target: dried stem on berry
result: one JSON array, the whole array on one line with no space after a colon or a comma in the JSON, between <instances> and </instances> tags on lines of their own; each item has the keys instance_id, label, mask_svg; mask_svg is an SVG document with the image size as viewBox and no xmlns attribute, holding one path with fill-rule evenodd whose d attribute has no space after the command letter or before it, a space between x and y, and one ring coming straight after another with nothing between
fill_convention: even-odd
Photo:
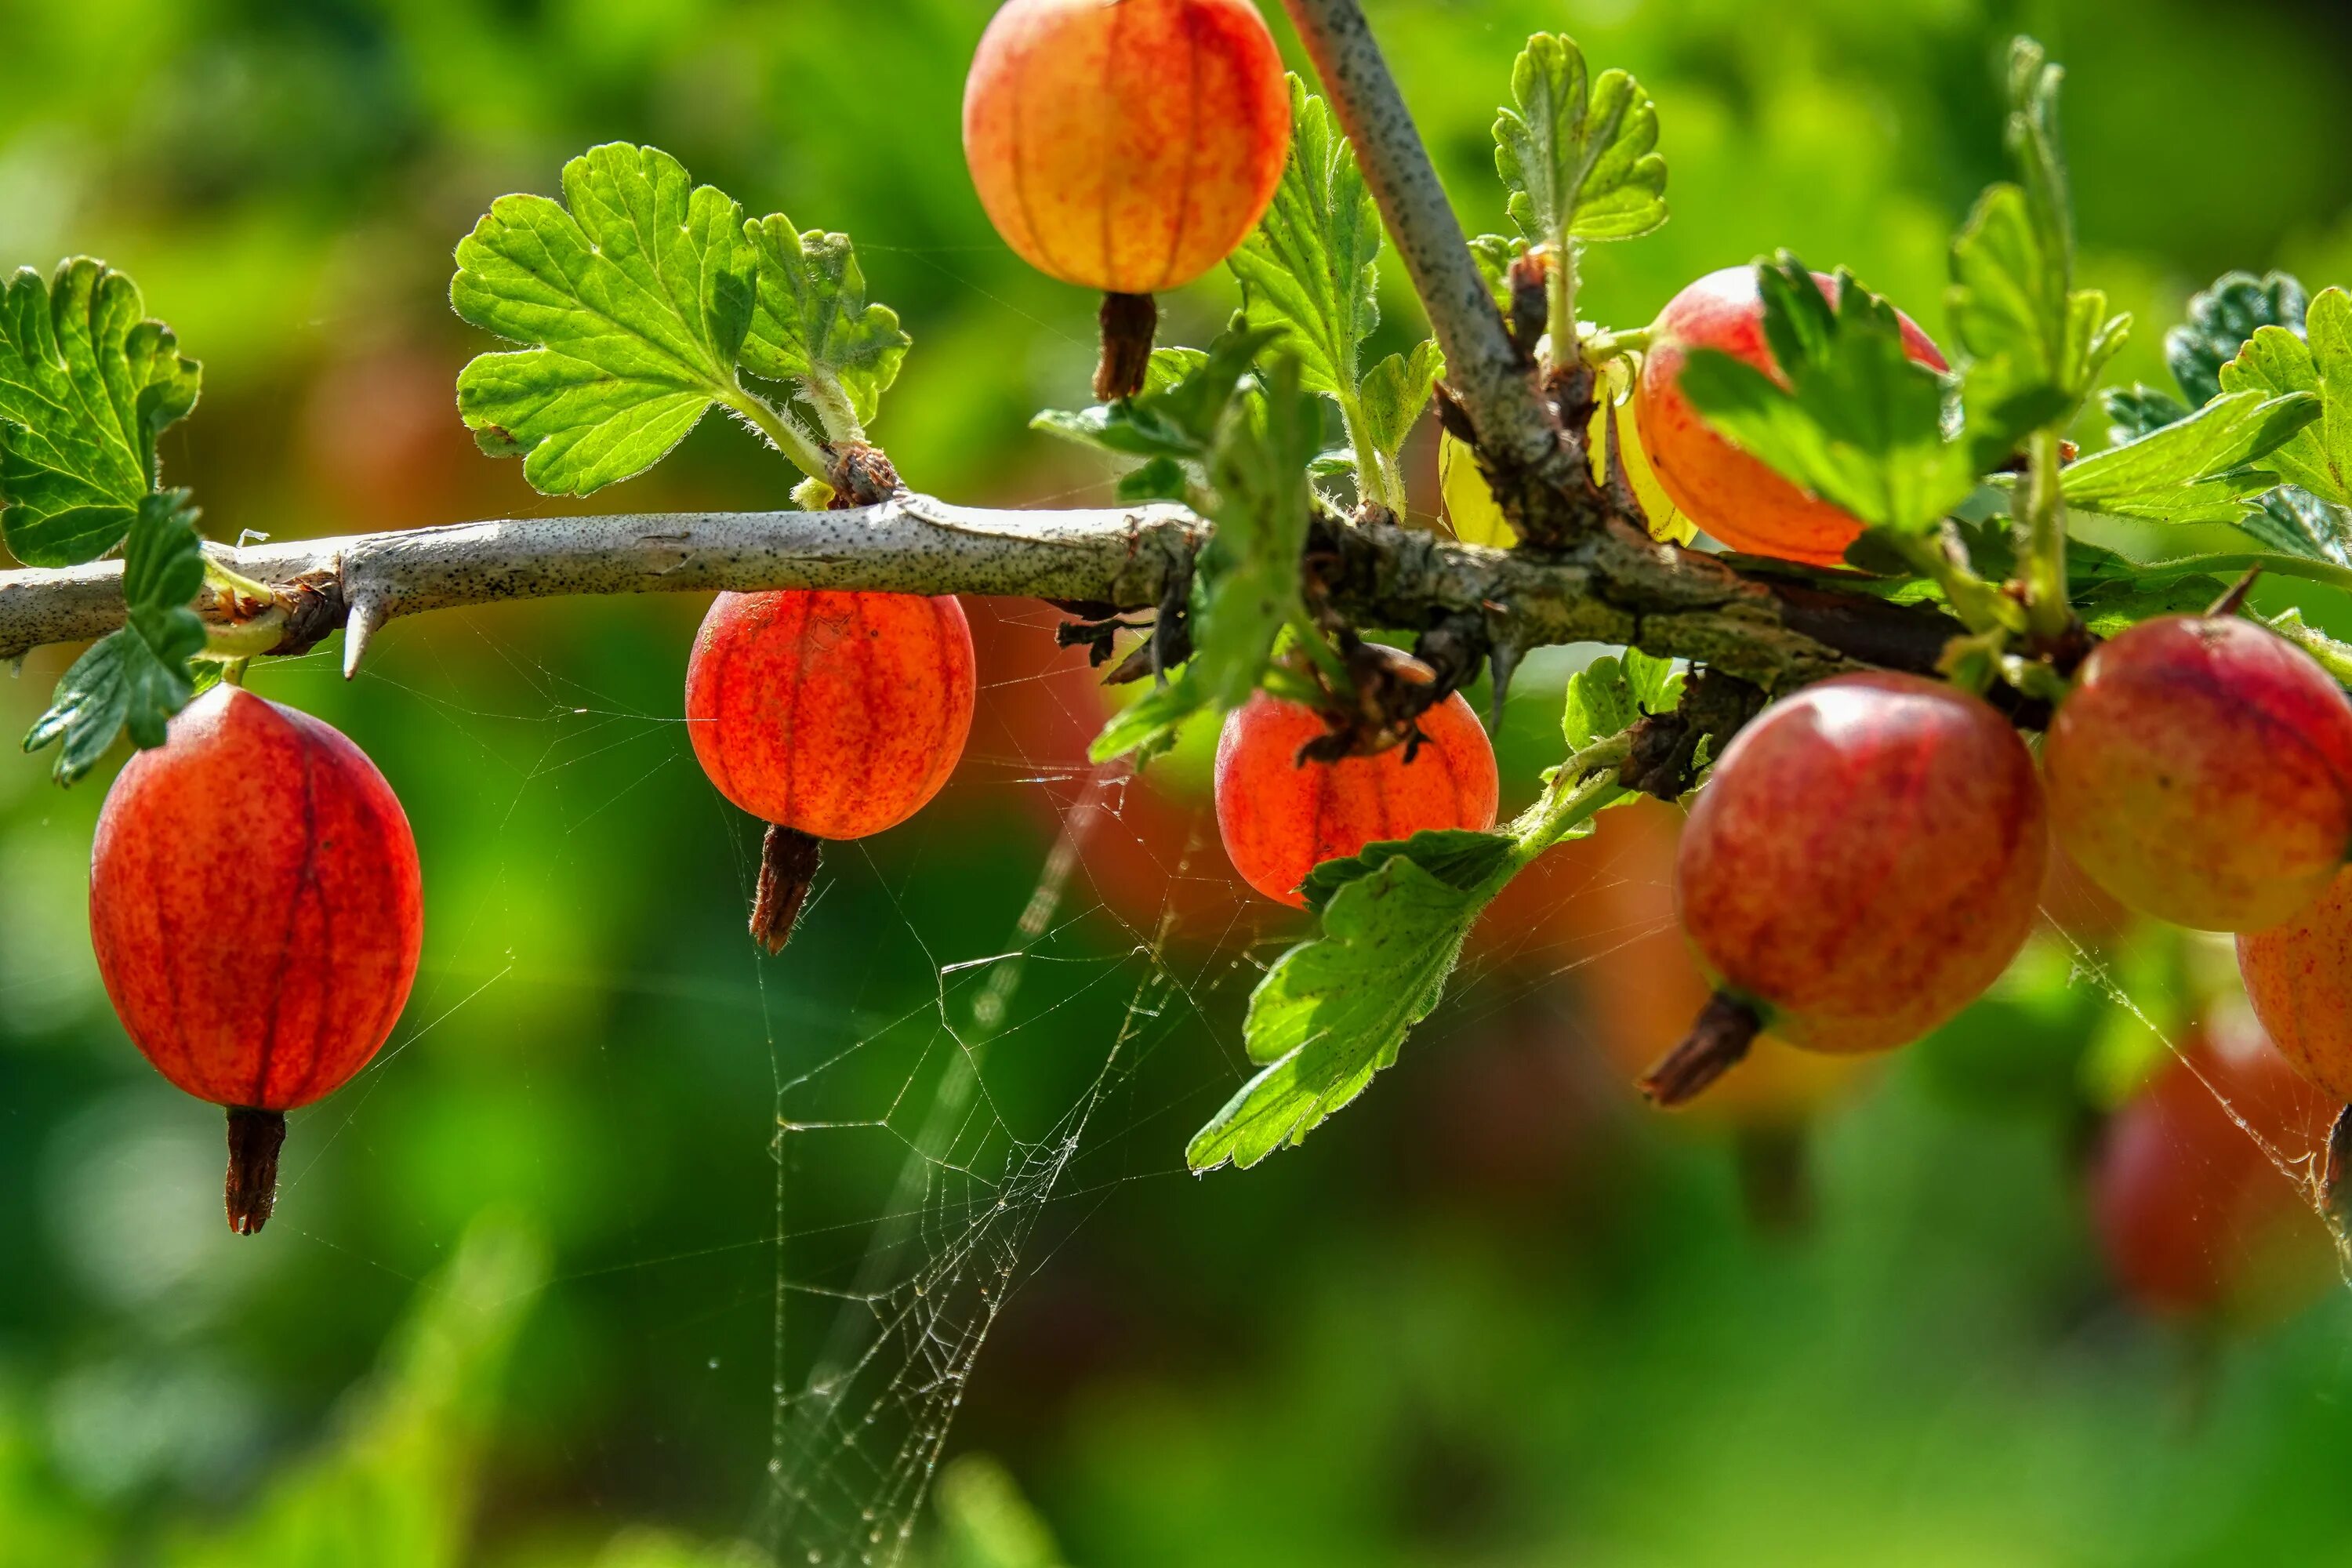
<instances>
[{"instance_id":1,"label":"dried stem on berry","mask_svg":"<svg viewBox=\"0 0 2352 1568\"><path fill-rule=\"evenodd\" d=\"M226 1110L228 1161L225 1190L226 1211L231 1230L239 1235L256 1235L262 1229L273 1212L279 1155L288 1127L282 1112L246 1107L230 1107Z\"/></svg>"},{"instance_id":2,"label":"dried stem on berry","mask_svg":"<svg viewBox=\"0 0 2352 1568\"><path fill-rule=\"evenodd\" d=\"M1144 385L1158 321L1157 304L1150 295L1106 292L1099 312L1101 354L1092 387L1097 399L1106 403L1134 396Z\"/></svg>"},{"instance_id":3,"label":"dried stem on berry","mask_svg":"<svg viewBox=\"0 0 2352 1568\"><path fill-rule=\"evenodd\" d=\"M1762 1027L1762 1018L1753 1006L1720 990L1712 995L1683 1041L1647 1072L1636 1087L1657 1106L1671 1109L1686 1103L1744 1058Z\"/></svg>"},{"instance_id":4,"label":"dried stem on berry","mask_svg":"<svg viewBox=\"0 0 2352 1568\"><path fill-rule=\"evenodd\" d=\"M822 841L796 829L770 825L764 837L761 861L749 927L751 935L773 956L788 942L821 862Z\"/></svg>"}]
</instances>

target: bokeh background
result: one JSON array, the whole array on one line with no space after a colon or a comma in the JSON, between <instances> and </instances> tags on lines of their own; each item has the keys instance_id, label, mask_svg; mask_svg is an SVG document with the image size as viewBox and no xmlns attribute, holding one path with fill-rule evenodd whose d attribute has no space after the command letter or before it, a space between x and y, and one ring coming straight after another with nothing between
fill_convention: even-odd
<instances>
[{"instance_id":1,"label":"bokeh background","mask_svg":"<svg viewBox=\"0 0 2352 1568\"><path fill-rule=\"evenodd\" d=\"M2352 1296L2291 1175L2317 1115L2249 1039L2223 949L2126 922L2061 872L2045 929L1997 994L1940 1036L1862 1075L1770 1054L1691 1117L1651 1116L1625 1086L1694 1002L1664 888L1673 816L1643 806L1559 854L1483 932L1453 998L1358 1106L1257 1172L1182 1176L1181 1143L1240 1081L1239 1005L1297 923L1233 883L1202 822L1199 747L1139 783L1090 780L1081 757L1102 703L1041 605L974 604L984 710L956 784L918 823L840 854L794 946L761 963L740 930L756 840L693 767L678 710L696 602L528 605L397 624L348 688L325 650L255 671L254 687L342 725L401 792L426 857L428 947L415 1002L377 1066L295 1124L278 1217L257 1242L221 1224L219 1119L150 1073L108 1012L85 936L86 853L108 772L61 794L41 757L0 761L0 1563L636 1565L818 1561L867 1521L930 1563L994 1566L2352 1562ZM0 5L0 265L93 252L131 271L206 369L203 406L163 447L216 536L321 534L561 510L473 447L453 414L452 377L485 343L446 310L450 247L498 193L552 189L562 160L599 140L655 142L758 211L846 231L917 344L876 432L915 486L972 502L1107 503L1104 467L1025 429L1030 413L1083 398L1094 301L1024 269L987 228L961 163L957 103L983 0L7 0ZM2352 14L2326 1L1377 0L1368 5L1472 232L1503 224L1486 130L1527 32L1564 29L1658 99L1672 223L1589 258L1586 310L1631 325L1695 275L1779 246L1853 270L1937 331L1948 232L2000 163L1998 68L2006 37L2030 28L2063 59L2084 272L2141 321L2116 377L2162 380L2158 335L2193 289L2237 266L2352 281ZM654 474L595 498L597 510L782 506L793 477L738 429L710 421ZM1573 654L1521 680L1500 741L1512 788L1559 757L1558 685ZM0 729L22 731L71 652L45 649L0 687ZM1166 340L1202 342L1235 302L1222 275L1170 302ZM838 1412L808 1388L829 1344L874 1352ZM965 1046L983 1068L940 1142L921 1131ZM1391 267L1381 353L1419 329ZM912 1504L949 1400L939 1500ZM877 1231L917 1150L911 1219Z\"/></svg>"}]
</instances>

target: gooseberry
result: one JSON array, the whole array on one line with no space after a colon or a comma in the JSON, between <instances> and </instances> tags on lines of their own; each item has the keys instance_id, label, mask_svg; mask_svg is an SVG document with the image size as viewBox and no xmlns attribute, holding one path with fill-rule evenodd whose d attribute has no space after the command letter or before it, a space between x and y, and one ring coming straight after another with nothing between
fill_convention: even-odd
<instances>
[{"instance_id":1,"label":"gooseberry","mask_svg":"<svg viewBox=\"0 0 2352 1568\"><path fill-rule=\"evenodd\" d=\"M286 1111L314 1102L349 1080L383 1046L409 994L421 949L423 907L418 858L408 822L389 784L365 755L337 730L316 719L226 684L201 696L171 722L165 745L133 756L110 787L97 825L90 876L90 927L100 978L126 1032L163 1076L191 1095L228 1108L230 1161L225 1196L229 1225L241 1235L258 1232L271 1214Z\"/></svg>"},{"instance_id":2,"label":"gooseberry","mask_svg":"<svg viewBox=\"0 0 2352 1568\"><path fill-rule=\"evenodd\" d=\"M2299 1305L2326 1279L2331 1250L2326 1228L2274 1160L2299 1161L2326 1137L2335 1108L2257 1034L2248 1029L2244 1037L2209 1044L2196 1035L2108 1124L2093 1173L2092 1204L2099 1241L2118 1282L2137 1305L2158 1314L2261 1320Z\"/></svg>"},{"instance_id":3,"label":"gooseberry","mask_svg":"<svg viewBox=\"0 0 2352 1568\"><path fill-rule=\"evenodd\" d=\"M1373 841L1407 838L1418 831L1452 828L1484 831L1495 822L1498 795L1497 770L1492 746L1470 706L1455 692L1421 715L1422 742L1409 750L1404 746L1328 763L1299 760L1300 747L1328 733L1322 717L1309 706L1260 692L1228 715L1219 741L1214 776L1214 799L1221 838L1236 872L1265 896L1294 907L1305 906L1300 886L1316 864L1354 854Z\"/></svg>"},{"instance_id":4,"label":"gooseberry","mask_svg":"<svg viewBox=\"0 0 2352 1568\"><path fill-rule=\"evenodd\" d=\"M975 706L975 666L969 624L955 597L824 590L719 594L701 624L688 664L685 701L692 748L711 783L735 805L770 824L751 930L772 953L784 945L817 867L821 841L862 838L907 820L941 789L961 756Z\"/></svg>"},{"instance_id":5,"label":"gooseberry","mask_svg":"<svg viewBox=\"0 0 2352 1568\"><path fill-rule=\"evenodd\" d=\"M2277 925L2239 935L2236 943L2240 972L2253 1013L2284 1058L2338 1104L2352 1104L2352 870L2339 871L2324 893Z\"/></svg>"},{"instance_id":6,"label":"gooseberry","mask_svg":"<svg viewBox=\"0 0 2352 1568\"><path fill-rule=\"evenodd\" d=\"M2042 755L2053 829L2083 872L2120 901L2146 914L2197 929L2250 931L2284 921L2326 889L2352 841L2352 702L2315 661L2273 633L2238 617L2172 616L2136 625L2091 652L2050 726Z\"/></svg>"},{"instance_id":7,"label":"gooseberry","mask_svg":"<svg viewBox=\"0 0 2352 1568\"><path fill-rule=\"evenodd\" d=\"M1674 297L1656 318L1634 397L1635 422L1661 489L1697 527L1734 550L1822 565L1838 565L1863 527L1849 512L1810 494L1716 432L1682 393L1679 381L1690 348L1706 347L1727 353L1766 373L1779 374L1763 328L1763 304L1754 267L1736 267L1702 276ZM1924 331L1897 312L1907 356L1943 372L1948 363ZM1840 296L1837 279L1815 272L1814 279L1832 306Z\"/></svg>"},{"instance_id":8,"label":"gooseberry","mask_svg":"<svg viewBox=\"0 0 2352 1568\"><path fill-rule=\"evenodd\" d=\"M1719 989L1690 1037L1643 1084L1659 1103L1679 1104L1738 1060L1759 1028L1800 1047L1835 1053L1873 1052L1906 1044L1954 1016L1995 980L2020 949L2033 921L2045 856L2044 808L2031 757L2009 723L1983 700L1932 680L1894 672L1868 672L1827 679L1773 704L1732 739L1690 815L1676 855L1675 902L1684 928Z\"/></svg>"},{"instance_id":9,"label":"gooseberry","mask_svg":"<svg viewBox=\"0 0 2352 1568\"><path fill-rule=\"evenodd\" d=\"M983 33L967 80L962 119L966 161L984 209L1004 241L1032 265L1060 280L1103 291L1103 354L1094 390L1106 402L1140 391L1157 320L1151 294L1190 282L1220 263L1251 232L1270 204L1288 153L1291 112L1283 66L1266 26L1249 0L1007 0Z\"/></svg>"}]
</instances>

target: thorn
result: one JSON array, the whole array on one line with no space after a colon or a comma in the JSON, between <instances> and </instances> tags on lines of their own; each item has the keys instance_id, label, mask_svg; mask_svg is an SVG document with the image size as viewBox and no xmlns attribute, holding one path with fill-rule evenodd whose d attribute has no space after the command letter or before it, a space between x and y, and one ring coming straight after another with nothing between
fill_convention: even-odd
<instances>
[{"instance_id":1,"label":"thorn","mask_svg":"<svg viewBox=\"0 0 2352 1568\"><path fill-rule=\"evenodd\" d=\"M2214 602L2206 613L2209 618L2229 617L2238 614L2263 568L2258 563L2249 568L2238 581Z\"/></svg>"},{"instance_id":2,"label":"thorn","mask_svg":"<svg viewBox=\"0 0 2352 1568\"><path fill-rule=\"evenodd\" d=\"M343 658L343 675L346 681L354 678L372 638L389 618L380 602L372 599L362 598L353 602L350 608L346 627L346 643Z\"/></svg>"},{"instance_id":3,"label":"thorn","mask_svg":"<svg viewBox=\"0 0 2352 1568\"><path fill-rule=\"evenodd\" d=\"M1516 643L1507 638L1496 641L1490 646L1488 656L1493 679L1490 700L1489 734L1499 735L1502 729L1507 700L1510 683L1521 657L1521 650Z\"/></svg>"},{"instance_id":4,"label":"thorn","mask_svg":"<svg viewBox=\"0 0 2352 1568\"><path fill-rule=\"evenodd\" d=\"M2347 1208L2352 1208L2352 1105L2347 1105L2338 1115L2332 1127L2326 1145L2322 1184L2322 1202L2332 1221L2340 1227L2347 1222Z\"/></svg>"}]
</instances>

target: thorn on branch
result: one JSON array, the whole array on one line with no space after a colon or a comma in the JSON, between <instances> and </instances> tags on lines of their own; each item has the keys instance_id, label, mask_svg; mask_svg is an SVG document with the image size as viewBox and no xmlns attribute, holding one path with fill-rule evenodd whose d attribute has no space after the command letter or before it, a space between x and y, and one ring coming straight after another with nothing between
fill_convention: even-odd
<instances>
[{"instance_id":1,"label":"thorn on branch","mask_svg":"<svg viewBox=\"0 0 2352 1568\"><path fill-rule=\"evenodd\" d=\"M389 618L384 607L378 600L363 597L351 604L346 627L346 644L343 652L343 677L347 680L354 678L373 637Z\"/></svg>"}]
</instances>

